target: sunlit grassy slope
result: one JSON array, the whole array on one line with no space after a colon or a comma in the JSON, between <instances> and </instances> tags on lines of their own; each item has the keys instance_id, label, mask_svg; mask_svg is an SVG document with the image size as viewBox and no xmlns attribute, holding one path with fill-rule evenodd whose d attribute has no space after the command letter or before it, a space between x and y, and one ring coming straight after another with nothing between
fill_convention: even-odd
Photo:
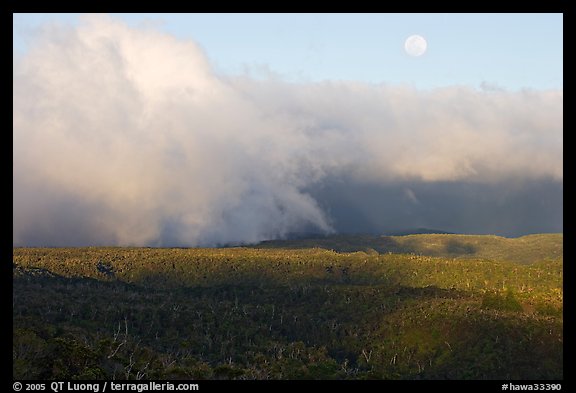
<instances>
[{"instance_id":1,"label":"sunlit grassy slope","mask_svg":"<svg viewBox=\"0 0 576 393\"><path fill-rule=\"evenodd\" d=\"M489 236L420 235L377 239L383 243L358 244L358 239L339 238L324 247L338 249L366 247L366 251L340 252L317 248L294 249L308 245L306 241L284 243L282 248L167 249L140 248L15 248L13 258L13 377L49 379L83 378L114 379L374 379L558 379L563 377L563 302L562 235L538 235L511 240Z\"/></svg>"},{"instance_id":2,"label":"sunlit grassy slope","mask_svg":"<svg viewBox=\"0 0 576 393\"><path fill-rule=\"evenodd\" d=\"M527 263L562 257L563 247L563 234L537 234L524 236L517 238L508 238L491 235L424 234L402 236L371 236L367 235L351 236L331 236L323 238L306 239L264 242L256 247L271 248L304 248L317 247L345 252L362 251L376 251L380 253L411 253L430 256L437 256L455 258L472 258Z\"/></svg>"}]
</instances>

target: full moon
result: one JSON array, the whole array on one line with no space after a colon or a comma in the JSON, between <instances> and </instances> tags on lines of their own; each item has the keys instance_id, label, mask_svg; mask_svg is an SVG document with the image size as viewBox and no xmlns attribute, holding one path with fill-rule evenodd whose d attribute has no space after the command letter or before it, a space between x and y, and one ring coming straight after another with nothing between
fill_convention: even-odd
<instances>
[{"instance_id":1,"label":"full moon","mask_svg":"<svg viewBox=\"0 0 576 393\"><path fill-rule=\"evenodd\" d=\"M417 57L422 55L426 52L427 48L427 41L422 36L418 35L412 35L406 39L404 46L405 50L408 55Z\"/></svg>"}]
</instances>

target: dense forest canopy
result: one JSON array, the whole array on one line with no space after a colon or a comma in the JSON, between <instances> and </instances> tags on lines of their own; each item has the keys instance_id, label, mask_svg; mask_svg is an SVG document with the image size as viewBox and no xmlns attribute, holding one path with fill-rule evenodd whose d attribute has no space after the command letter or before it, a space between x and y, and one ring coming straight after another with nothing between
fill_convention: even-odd
<instances>
[{"instance_id":1,"label":"dense forest canopy","mask_svg":"<svg viewBox=\"0 0 576 393\"><path fill-rule=\"evenodd\" d=\"M563 282L562 234L506 239L485 236L425 235L388 238L372 244L360 244L366 249L349 253L346 249L358 247L358 239L332 239L327 248L297 248L297 243L265 244L256 248L183 249L127 248L15 248L13 255L13 378L20 379L94 378L99 379L524 379L561 379L563 375ZM541 250L540 254L525 261L526 250ZM403 247L410 247L413 253L399 253ZM301 240L304 246L313 240Z\"/></svg>"}]
</instances>

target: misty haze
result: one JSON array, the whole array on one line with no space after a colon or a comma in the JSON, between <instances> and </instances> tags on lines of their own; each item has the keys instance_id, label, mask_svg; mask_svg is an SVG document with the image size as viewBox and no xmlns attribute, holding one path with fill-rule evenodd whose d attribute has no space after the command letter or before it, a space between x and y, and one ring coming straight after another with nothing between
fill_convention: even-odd
<instances>
[{"instance_id":1,"label":"misty haze","mask_svg":"<svg viewBox=\"0 0 576 393\"><path fill-rule=\"evenodd\" d=\"M563 375L563 95L561 14L412 14L138 15L14 14L13 63L13 273L14 379L561 379Z\"/></svg>"},{"instance_id":2,"label":"misty haze","mask_svg":"<svg viewBox=\"0 0 576 393\"><path fill-rule=\"evenodd\" d=\"M457 85L422 92L409 86L341 81L287 83L280 80L218 75L201 49L191 40L180 40L156 30L131 28L109 16L85 17L78 27L50 26L41 31L27 54L14 60L14 193L13 244L19 246L133 245L138 246L207 246L254 243L302 232L332 233L371 232L426 227L461 233L483 233L509 236L562 231L563 90L484 91Z\"/></svg>"}]
</instances>

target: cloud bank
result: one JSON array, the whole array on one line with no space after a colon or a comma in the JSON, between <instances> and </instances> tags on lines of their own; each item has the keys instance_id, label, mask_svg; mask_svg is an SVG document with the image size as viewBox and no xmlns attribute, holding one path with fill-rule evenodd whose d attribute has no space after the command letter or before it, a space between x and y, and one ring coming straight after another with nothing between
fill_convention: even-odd
<instances>
[{"instance_id":1,"label":"cloud bank","mask_svg":"<svg viewBox=\"0 0 576 393\"><path fill-rule=\"evenodd\" d=\"M77 27L45 26L26 55L14 60L13 87L13 245L90 245L207 246L256 242L311 230L326 233L342 228L314 190L338 179L349 179L349 184L371 184L378 188L394 185L410 204L424 210L425 204L412 189L423 184L452 184L503 185L545 181L563 183L563 91L492 91L456 86L422 92L406 86L375 85L346 81L294 84L271 78L263 80L217 75L202 49L194 42L181 40L151 28L133 28L107 16L89 16Z\"/></svg>"}]
</instances>

